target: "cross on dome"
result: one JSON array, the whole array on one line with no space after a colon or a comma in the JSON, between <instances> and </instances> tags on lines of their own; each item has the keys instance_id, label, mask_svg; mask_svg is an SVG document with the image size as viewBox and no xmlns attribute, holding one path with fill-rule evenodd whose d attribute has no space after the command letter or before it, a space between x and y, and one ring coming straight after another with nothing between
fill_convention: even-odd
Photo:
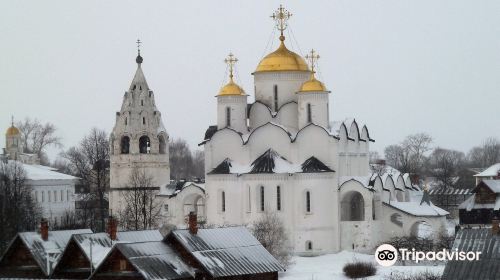
<instances>
[{"instance_id":1,"label":"cross on dome","mask_svg":"<svg viewBox=\"0 0 500 280\"><path fill-rule=\"evenodd\" d=\"M280 32L280 40L283 41L284 39L283 31L287 28L289 18L293 15L281 5L280 6L270 17L276 22L276 26L277 28Z\"/></svg>"},{"instance_id":2,"label":"cross on dome","mask_svg":"<svg viewBox=\"0 0 500 280\"><path fill-rule=\"evenodd\" d=\"M229 66L230 75L229 76L232 81L233 77L233 72L234 66L238 60L232 53L229 53L228 57L225 60L224 58L224 62Z\"/></svg>"},{"instance_id":3,"label":"cross on dome","mask_svg":"<svg viewBox=\"0 0 500 280\"><path fill-rule=\"evenodd\" d=\"M138 54L136 58L136 62L137 64L141 64L143 61L143 59L141 55L140 54L140 48L142 41L141 43L140 39L137 39L136 44L137 42L137 46Z\"/></svg>"},{"instance_id":4,"label":"cross on dome","mask_svg":"<svg viewBox=\"0 0 500 280\"><path fill-rule=\"evenodd\" d=\"M312 49L309 54L308 53L305 57L309 62L311 67L311 71L314 75L315 71L315 65L320 57L318 53L313 49Z\"/></svg>"}]
</instances>

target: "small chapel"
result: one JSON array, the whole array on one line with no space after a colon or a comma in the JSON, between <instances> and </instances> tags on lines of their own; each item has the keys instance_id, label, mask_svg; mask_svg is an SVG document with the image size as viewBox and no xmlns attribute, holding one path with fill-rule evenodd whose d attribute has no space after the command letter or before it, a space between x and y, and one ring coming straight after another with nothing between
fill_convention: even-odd
<instances>
[{"instance_id":1,"label":"small chapel","mask_svg":"<svg viewBox=\"0 0 500 280\"><path fill-rule=\"evenodd\" d=\"M357 119L333 120L330 111L335 92L317 78L316 72L319 55L313 50L305 56L299 55L288 48L285 33L291 13L281 6L271 16L279 33L279 47L264 57L253 71L254 84L252 88L255 101L248 103L249 92L235 82L234 69L237 60L232 53L225 60L229 69L228 82L217 93L217 123L208 128L202 143L205 152L206 194L206 217L208 223L218 225L251 224L259 219L267 212L275 213L284 221L289 237L290 244L297 255L316 255L347 250L367 252L392 237L418 234L419 223L430 224L435 233L443 230L447 212L433 205L424 191L413 185L408 174L403 174L389 167L382 172L373 172L369 162L370 143L375 141L367 126Z\"/></svg>"}]
</instances>

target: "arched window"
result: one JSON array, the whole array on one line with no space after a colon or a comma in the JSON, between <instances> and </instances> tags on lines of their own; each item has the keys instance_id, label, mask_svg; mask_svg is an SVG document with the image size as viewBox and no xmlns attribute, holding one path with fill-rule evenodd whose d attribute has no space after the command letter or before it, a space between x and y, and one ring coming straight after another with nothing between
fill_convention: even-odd
<instances>
[{"instance_id":1,"label":"arched window","mask_svg":"<svg viewBox=\"0 0 500 280\"><path fill-rule=\"evenodd\" d=\"M276 190L277 192L277 197L276 195L277 201L277 210L280 211L281 211L281 190L280 186L277 186Z\"/></svg>"},{"instance_id":2,"label":"arched window","mask_svg":"<svg viewBox=\"0 0 500 280\"><path fill-rule=\"evenodd\" d=\"M309 251L313 250L313 246L311 241L306 241L306 250Z\"/></svg>"},{"instance_id":3,"label":"arched window","mask_svg":"<svg viewBox=\"0 0 500 280\"><path fill-rule=\"evenodd\" d=\"M128 119L129 118L125 117L125 125L128 125Z\"/></svg>"},{"instance_id":4,"label":"arched window","mask_svg":"<svg viewBox=\"0 0 500 280\"><path fill-rule=\"evenodd\" d=\"M312 122L312 110L311 105L309 102L307 105L307 122L310 123Z\"/></svg>"},{"instance_id":5,"label":"arched window","mask_svg":"<svg viewBox=\"0 0 500 280\"><path fill-rule=\"evenodd\" d=\"M223 190L221 193L221 211L224 212L226 211L226 207L225 200L226 200L225 193Z\"/></svg>"},{"instance_id":6,"label":"arched window","mask_svg":"<svg viewBox=\"0 0 500 280\"><path fill-rule=\"evenodd\" d=\"M274 111L276 112L278 109L278 86L276 85L274 85Z\"/></svg>"},{"instance_id":7,"label":"arched window","mask_svg":"<svg viewBox=\"0 0 500 280\"><path fill-rule=\"evenodd\" d=\"M140 153L144 154L148 154L151 152L150 148L151 150L150 140L148 136L141 136L139 140L139 149Z\"/></svg>"},{"instance_id":8,"label":"arched window","mask_svg":"<svg viewBox=\"0 0 500 280\"><path fill-rule=\"evenodd\" d=\"M306 211L307 213L311 213L311 195L310 191L306 191L306 197L305 195L306 202L305 200Z\"/></svg>"},{"instance_id":9,"label":"arched window","mask_svg":"<svg viewBox=\"0 0 500 280\"><path fill-rule=\"evenodd\" d=\"M226 127L230 127L231 125L231 109L230 107L226 107Z\"/></svg>"},{"instance_id":10,"label":"arched window","mask_svg":"<svg viewBox=\"0 0 500 280\"><path fill-rule=\"evenodd\" d=\"M130 140L131 139L127 136L123 136L121 139L120 148L121 154L129 154Z\"/></svg>"},{"instance_id":11,"label":"arched window","mask_svg":"<svg viewBox=\"0 0 500 280\"><path fill-rule=\"evenodd\" d=\"M165 154L166 152L167 147L165 137L163 135L159 135L158 137L159 143L159 153L161 154Z\"/></svg>"},{"instance_id":12,"label":"arched window","mask_svg":"<svg viewBox=\"0 0 500 280\"><path fill-rule=\"evenodd\" d=\"M260 211L265 211L265 197L264 186L261 186L260 189Z\"/></svg>"},{"instance_id":13,"label":"arched window","mask_svg":"<svg viewBox=\"0 0 500 280\"><path fill-rule=\"evenodd\" d=\"M359 192L355 191L350 191L344 195L344 197L341 202L341 221L365 221L365 212L364 205L365 205L363 197Z\"/></svg>"}]
</instances>

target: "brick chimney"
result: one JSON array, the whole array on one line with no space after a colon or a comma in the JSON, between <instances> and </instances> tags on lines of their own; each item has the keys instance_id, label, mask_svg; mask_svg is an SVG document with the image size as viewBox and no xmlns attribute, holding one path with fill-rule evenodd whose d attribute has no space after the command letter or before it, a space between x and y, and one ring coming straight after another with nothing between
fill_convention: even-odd
<instances>
[{"instance_id":1,"label":"brick chimney","mask_svg":"<svg viewBox=\"0 0 500 280\"><path fill-rule=\"evenodd\" d=\"M114 241L117 239L117 221L113 216L109 216L108 220L107 231L108 234L111 240Z\"/></svg>"},{"instance_id":2,"label":"brick chimney","mask_svg":"<svg viewBox=\"0 0 500 280\"><path fill-rule=\"evenodd\" d=\"M189 224L189 232L192 234L197 234L198 230L197 219L197 214L194 212L190 212L189 215L188 226Z\"/></svg>"},{"instance_id":3,"label":"brick chimney","mask_svg":"<svg viewBox=\"0 0 500 280\"><path fill-rule=\"evenodd\" d=\"M498 218L496 217L495 216L492 220L492 235L498 235L500 231L500 224L499 224L500 222Z\"/></svg>"},{"instance_id":4,"label":"brick chimney","mask_svg":"<svg viewBox=\"0 0 500 280\"><path fill-rule=\"evenodd\" d=\"M49 228L48 221L44 218L41 219L40 228L40 233L42 240L47 241L48 241Z\"/></svg>"}]
</instances>

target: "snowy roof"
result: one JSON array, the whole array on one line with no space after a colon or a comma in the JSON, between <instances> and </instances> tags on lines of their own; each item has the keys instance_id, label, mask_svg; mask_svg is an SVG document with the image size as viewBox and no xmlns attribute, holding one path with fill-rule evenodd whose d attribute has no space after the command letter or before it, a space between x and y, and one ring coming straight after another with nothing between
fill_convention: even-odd
<instances>
[{"instance_id":1,"label":"snowy roof","mask_svg":"<svg viewBox=\"0 0 500 280\"><path fill-rule=\"evenodd\" d=\"M489 167L485 170L473 176L478 177L485 177L498 176L500 171L500 163L497 163Z\"/></svg>"},{"instance_id":2,"label":"snowy roof","mask_svg":"<svg viewBox=\"0 0 500 280\"><path fill-rule=\"evenodd\" d=\"M481 252L479 260L471 261L467 261L451 260L447 262L443 274L443 279L455 279L459 280L464 279L496 279L498 278L500 258L500 235L492 235L490 228L475 228L473 229L462 229L456 235L452 250L468 252L468 251Z\"/></svg>"},{"instance_id":3,"label":"snowy roof","mask_svg":"<svg viewBox=\"0 0 500 280\"><path fill-rule=\"evenodd\" d=\"M91 233L89 234L75 234L73 238L89 260L90 260L90 246L92 243L92 262L95 267L97 267L111 249L114 244L107 233ZM158 230L144 230L142 231L135 231L117 232L117 242L126 243L153 241L162 241L163 237Z\"/></svg>"},{"instance_id":4,"label":"snowy roof","mask_svg":"<svg viewBox=\"0 0 500 280\"><path fill-rule=\"evenodd\" d=\"M473 209L494 209L495 211L500 209L500 196L497 195L495 202L496 203L476 203L475 200L475 194L474 194L461 203L458 207L460 209L466 209L466 211L470 211Z\"/></svg>"},{"instance_id":5,"label":"snowy roof","mask_svg":"<svg viewBox=\"0 0 500 280\"><path fill-rule=\"evenodd\" d=\"M170 234L187 249L214 278L220 277L263 273L270 272L282 271L283 269L279 263L260 243L245 227L226 227L228 228L199 229L197 234L192 234L187 230L175 230Z\"/></svg>"},{"instance_id":6,"label":"snowy roof","mask_svg":"<svg viewBox=\"0 0 500 280\"><path fill-rule=\"evenodd\" d=\"M170 246L163 242L159 241L152 242L126 243L117 243L114 248L120 251L124 256L137 270L143 277L145 279L183 279L192 278L193 273L190 267L183 262L181 258Z\"/></svg>"},{"instance_id":7,"label":"snowy roof","mask_svg":"<svg viewBox=\"0 0 500 280\"><path fill-rule=\"evenodd\" d=\"M482 180L476 187L473 191L474 193L475 191L475 189L482 184L484 184L495 193L500 193L500 180Z\"/></svg>"},{"instance_id":8,"label":"snowy roof","mask_svg":"<svg viewBox=\"0 0 500 280\"><path fill-rule=\"evenodd\" d=\"M199 188L204 192L205 192L205 184L201 183L196 183L188 181L189 182L183 181L178 181L166 185L160 188L160 192L159 195L162 196L174 197L175 196L186 188L190 186L198 187Z\"/></svg>"},{"instance_id":9,"label":"snowy roof","mask_svg":"<svg viewBox=\"0 0 500 280\"><path fill-rule=\"evenodd\" d=\"M292 163L272 149L269 149L260 156L249 165L242 165L232 161L228 158L225 159L210 172L207 174L244 174L267 173L269 174L274 173L304 173L327 172L335 172L314 156L310 157L301 164Z\"/></svg>"},{"instance_id":10,"label":"snowy roof","mask_svg":"<svg viewBox=\"0 0 500 280\"><path fill-rule=\"evenodd\" d=\"M420 204L420 202L415 201L407 202L391 201L388 203L384 202L383 204L399 210L408 214L415 216L444 216L450 213L438 207L431 203L424 203Z\"/></svg>"},{"instance_id":11,"label":"snowy roof","mask_svg":"<svg viewBox=\"0 0 500 280\"><path fill-rule=\"evenodd\" d=\"M41 237L40 233L36 232L24 232L18 233L18 236L23 242L32 255L35 260L43 271L45 275L49 276L49 272L47 270L47 254L51 254L51 258L57 260L52 263L51 270L53 269L58 262L61 255L70 239L73 234L92 233L91 229L81 229L77 230L48 231L48 240L44 241Z\"/></svg>"},{"instance_id":12,"label":"snowy roof","mask_svg":"<svg viewBox=\"0 0 500 280\"><path fill-rule=\"evenodd\" d=\"M21 164L26 173L26 178L30 180L74 180L79 178L73 176L54 171L57 170L50 167L39 165L33 165L17 162Z\"/></svg>"},{"instance_id":13,"label":"snowy roof","mask_svg":"<svg viewBox=\"0 0 500 280\"><path fill-rule=\"evenodd\" d=\"M438 188L434 188L429 191L429 194L432 195L467 195L471 194L471 190L473 189L464 188L444 187L440 187Z\"/></svg>"}]
</instances>

